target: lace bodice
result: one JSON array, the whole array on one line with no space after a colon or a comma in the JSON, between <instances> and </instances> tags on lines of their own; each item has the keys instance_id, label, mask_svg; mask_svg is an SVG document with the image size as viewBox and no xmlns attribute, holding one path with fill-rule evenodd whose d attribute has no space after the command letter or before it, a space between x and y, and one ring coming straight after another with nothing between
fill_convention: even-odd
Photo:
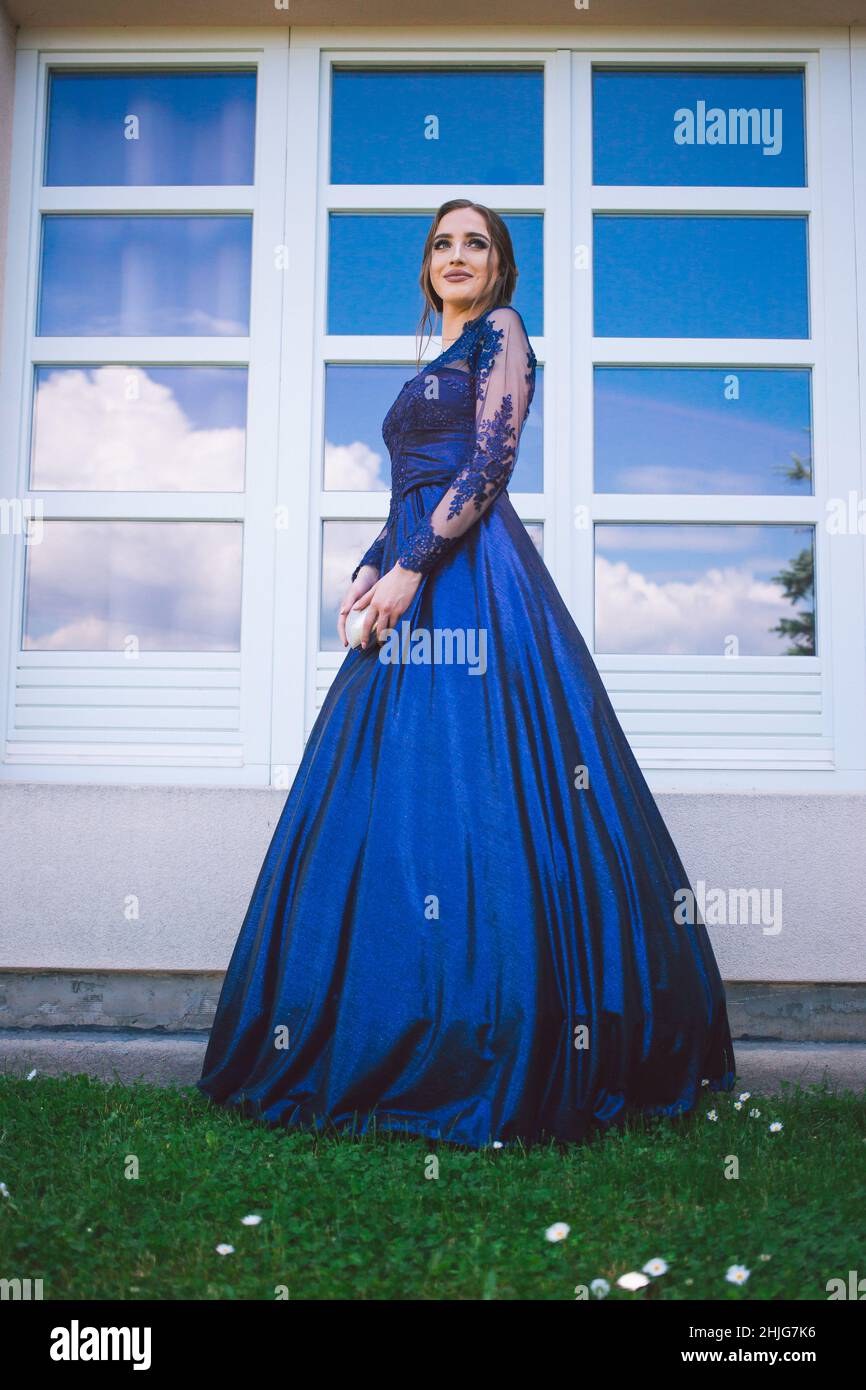
<instances>
[{"instance_id":1,"label":"lace bodice","mask_svg":"<svg viewBox=\"0 0 866 1390\"><path fill-rule=\"evenodd\" d=\"M534 395L536 362L520 313L511 306L499 306L468 322L455 342L405 383L383 421L382 433L392 461L392 488L389 515L384 527L353 572L353 581L363 565L370 564L381 570L386 541L412 477L408 466L413 444L441 433L456 460L455 471L444 493L405 539L396 560L403 568L429 574L482 516L508 484L516 462L520 437Z\"/></svg>"}]
</instances>

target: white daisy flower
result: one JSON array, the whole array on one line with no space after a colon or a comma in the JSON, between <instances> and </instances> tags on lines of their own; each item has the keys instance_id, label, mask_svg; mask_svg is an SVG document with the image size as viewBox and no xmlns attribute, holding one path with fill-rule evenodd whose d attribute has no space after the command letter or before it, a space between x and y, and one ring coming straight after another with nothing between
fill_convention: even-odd
<instances>
[{"instance_id":1,"label":"white daisy flower","mask_svg":"<svg viewBox=\"0 0 866 1390\"><path fill-rule=\"evenodd\" d=\"M38 1073L37 1069L33 1068L29 1073L26 1079L29 1081L35 1078Z\"/></svg>"},{"instance_id":2,"label":"white daisy flower","mask_svg":"<svg viewBox=\"0 0 866 1390\"><path fill-rule=\"evenodd\" d=\"M709 1085L709 1078L705 1078L701 1080L701 1086L704 1087Z\"/></svg>"},{"instance_id":3,"label":"white daisy flower","mask_svg":"<svg viewBox=\"0 0 866 1390\"><path fill-rule=\"evenodd\" d=\"M769 1124L769 1132L774 1133L781 1132L783 1128L783 1124L777 1121Z\"/></svg>"},{"instance_id":4,"label":"white daisy flower","mask_svg":"<svg viewBox=\"0 0 866 1390\"><path fill-rule=\"evenodd\" d=\"M745 1091L739 1094L738 1099L740 1102L744 1102L751 1098L751 1092Z\"/></svg>"},{"instance_id":5,"label":"white daisy flower","mask_svg":"<svg viewBox=\"0 0 866 1390\"><path fill-rule=\"evenodd\" d=\"M753 1107L749 1112L749 1117L754 1118L759 1118L761 1113L759 1109Z\"/></svg>"},{"instance_id":6,"label":"white daisy flower","mask_svg":"<svg viewBox=\"0 0 866 1390\"><path fill-rule=\"evenodd\" d=\"M221 1243L215 1247L216 1252L222 1256L228 1255L234 1253L234 1248L231 1244Z\"/></svg>"},{"instance_id":7,"label":"white daisy flower","mask_svg":"<svg viewBox=\"0 0 866 1390\"><path fill-rule=\"evenodd\" d=\"M610 1285L604 1278L597 1278L590 1282L590 1292L600 1299L607 1296L610 1291Z\"/></svg>"},{"instance_id":8,"label":"white daisy flower","mask_svg":"<svg viewBox=\"0 0 866 1390\"><path fill-rule=\"evenodd\" d=\"M741 1285L747 1281L750 1275L750 1271L742 1265L731 1265L727 1271L725 1277L728 1282Z\"/></svg>"},{"instance_id":9,"label":"white daisy flower","mask_svg":"<svg viewBox=\"0 0 866 1390\"><path fill-rule=\"evenodd\" d=\"M568 1235L570 1231L570 1227L567 1223L561 1222L556 1222L546 1229L545 1234L546 1239L550 1242L558 1242L564 1240Z\"/></svg>"},{"instance_id":10,"label":"white daisy flower","mask_svg":"<svg viewBox=\"0 0 866 1390\"><path fill-rule=\"evenodd\" d=\"M649 1284L649 1280L646 1275L635 1271L631 1271L620 1276L616 1281L619 1286L629 1291L635 1291Z\"/></svg>"},{"instance_id":11,"label":"white daisy flower","mask_svg":"<svg viewBox=\"0 0 866 1390\"><path fill-rule=\"evenodd\" d=\"M717 1121L718 1117L717 1111L714 1109L706 1113L706 1119L713 1121Z\"/></svg>"},{"instance_id":12,"label":"white daisy flower","mask_svg":"<svg viewBox=\"0 0 866 1390\"><path fill-rule=\"evenodd\" d=\"M254 1226L260 1224L262 1217L259 1215L251 1214L241 1218L241 1224L248 1226Z\"/></svg>"},{"instance_id":13,"label":"white daisy flower","mask_svg":"<svg viewBox=\"0 0 866 1390\"><path fill-rule=\"evenodd\" d=\"M742 1109L742 1101L737 1101L733 1103L733 1108L738 1111Z\"/></svg>"},{"instance_id":14,"label":"white daisy flower","mask_svg":"<svg viewBox=\"0 0 866 1390\"><path fill-rule=\"evenodd\" d=\"M495 1149L500 1149L504 1146L502 1141L493 1141L492 1147Z\"/></svg>"},{"instance_id":15,"label":"white daisy flower","mask_svg":"<svg viewBox=\"0 0 866 1390\"><path fill-rule=\"evenodd\" d=\"M10 1194L7 1186L4 1182L0 1181L0 1195L4 1198L9 1198Z\"/></svg>"},{"instance_id":16,"label":"white daisy flower","mask_svg":"<svg viewBox=\"0 0 866 1390\"><path fill-rule=\"evenodd\" d=\"M644 1273L657 1277L668 1272L669 1265L662 1258L656 1257L647 1262L642 1268Z\"/></svg>"}]
</instances>

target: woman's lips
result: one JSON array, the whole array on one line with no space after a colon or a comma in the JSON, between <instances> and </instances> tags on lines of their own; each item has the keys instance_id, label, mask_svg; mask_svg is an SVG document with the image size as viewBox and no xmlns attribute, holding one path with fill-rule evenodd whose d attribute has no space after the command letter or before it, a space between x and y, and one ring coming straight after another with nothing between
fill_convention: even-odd
<instances>
[{"instance_id":1,"label":"woman's lips","mask_svg":"<svg viewBox=\"0 0 866 1390\"><path fill-rule=\"evenodd\" d=\"M470 274L462 273L446 273L443 278L454 281L458 281L467 280L471 278Z\"/></svg>"}]
</instances>

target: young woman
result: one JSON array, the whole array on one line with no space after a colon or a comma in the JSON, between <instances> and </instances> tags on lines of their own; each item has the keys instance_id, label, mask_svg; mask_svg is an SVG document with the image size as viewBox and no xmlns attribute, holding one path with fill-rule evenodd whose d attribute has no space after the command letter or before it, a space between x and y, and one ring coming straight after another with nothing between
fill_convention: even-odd
<instances>
[{"instance_id":1,"label":"young woman","mask_svg":"<svg viewBox=\"0 0 866 1390\"><path fill-rule=\"evenodd\" d=\"M534 390L536 361L521 316L510 304L518 276L508 230L496 212L459 198L438 209L425 245L420 278L427 309L441 314L443 351L403 385L383 424L393 467L389 520L353 574L338 620L345 645L347 618L362 629L328 692L268 849L228 968L198 1087L214 1101L271 1124L286 1127L395 1130L475 1147L521 1139L580 1140L635 1113L676 1115L692 1109L710 1090L733 1088L734 1060L722 981L680 859L617 719L586 645L506 493Z\"/></svg>"}]
</instances>

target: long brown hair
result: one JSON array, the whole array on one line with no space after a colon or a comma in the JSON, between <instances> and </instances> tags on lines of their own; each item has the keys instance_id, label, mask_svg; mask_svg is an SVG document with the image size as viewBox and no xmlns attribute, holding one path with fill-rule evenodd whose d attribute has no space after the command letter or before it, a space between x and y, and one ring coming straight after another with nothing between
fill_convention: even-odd
<instances>
[{"instance_id":1,"label":"long brown hair","mask_svg":"<svg viewBox=\"0 0 866 1390\"><path fill-rule=\"evenodd\" d=\"M419 280L425 304L416 332L419 342L427 331L429 343L437 315L442 313L443 306L441 298L434 289L430 274L430 265L433 246L441 219L453 210L464 208L474 209L484 217L491 242L491 253L497 252L497 271L486 295L478 307L479 315L488 308L510 304L519 274L515 260L512 241L507 225L498 213L485 206L464 198L456 198L442 204L434 216L425 241ZM420 372L420 360L423 347L417 346L416 367Z\"/></svg>"}]
</instances>

